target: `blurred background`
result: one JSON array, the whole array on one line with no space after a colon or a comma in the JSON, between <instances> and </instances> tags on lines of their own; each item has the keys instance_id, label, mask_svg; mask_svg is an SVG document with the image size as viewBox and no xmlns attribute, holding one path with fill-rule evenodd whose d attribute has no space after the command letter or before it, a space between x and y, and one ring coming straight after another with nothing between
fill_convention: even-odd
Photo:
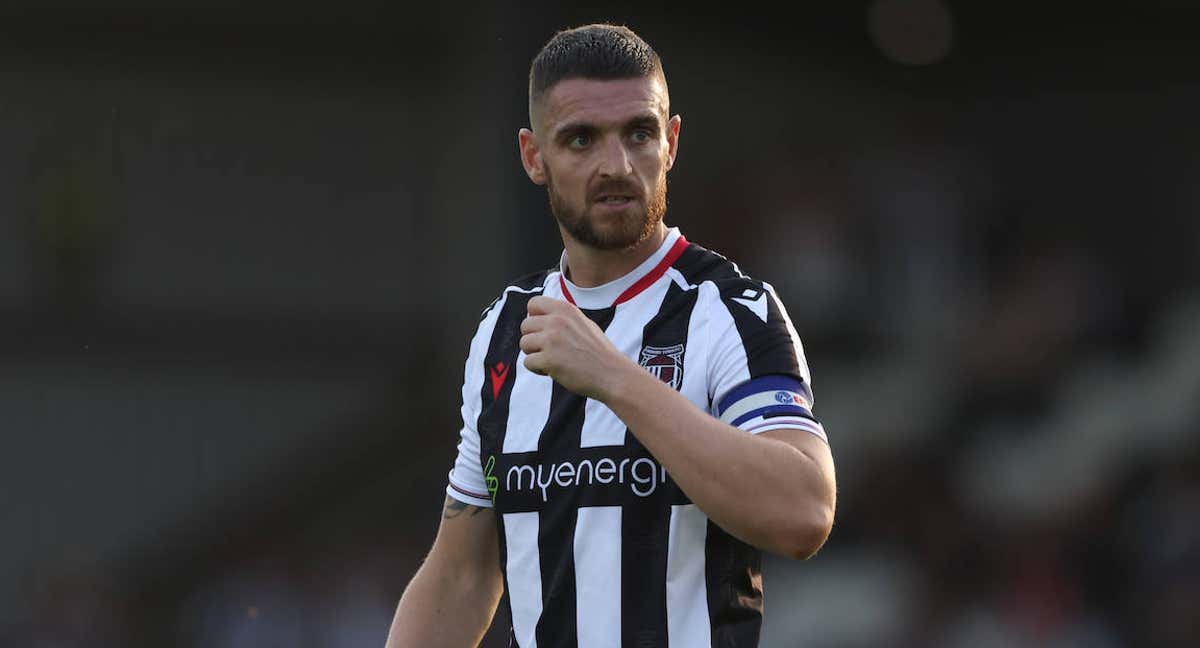
<instances>
[{"instance_id":1,"label":"blurred background","mask_svg":"<svg viewBox=\"0 0 1200 648\"><path fill-rule=\"evenodd\" d=\"M525 124L528 62L556 29L601 19L631 25L660 52L683 127L679 162L670 176L668 223L776 286L806 345L820 415L830 435L841 486L836 526L824 550L806 563L767 558L764 646L1200 646L1200 46L1195 3L984 3L884 0L769 9L613 3L583 7L496 2L413 6L361 0L245 6L165 1L146 7L10 0L0 10L0 646L382 647L396 601L433 539L458 436L459 381L478 313L512 277L555 264L560 249L543 190L528 183L516 156L516 130ZM485 646L504 646L503 608Z\"/></svg>"}]
</instances>

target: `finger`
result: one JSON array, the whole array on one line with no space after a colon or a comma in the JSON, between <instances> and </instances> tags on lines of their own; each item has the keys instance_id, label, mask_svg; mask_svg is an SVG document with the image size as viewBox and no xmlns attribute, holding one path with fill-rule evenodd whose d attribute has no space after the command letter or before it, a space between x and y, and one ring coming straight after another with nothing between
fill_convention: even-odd
<instances>
[{"instance_id":1,"label":"finger","mask_svg":"<svg viewBox=\"0 0 1200 648\"><path fill-rule=\"evenodd\" d=\"M527 334L543 330L546 326L545 316L536 316L532 315L525 318L521 323L520 330L522 334Z\"/></svg>"},{"instance_id":2,"label":"finger","mask_svg":"<svg viewBox=\"0 0 1200 648\"><path fill-rule=\"evenodd\" d=\"M527 311L529 315L543 315L552 313L557 311L568 303L548 297L542 295L538 295L530 299L527 305Z\"/></svg>"},{"instance_id":3,"label":"finger","mask_svg":"<svg viewBox=\"0 0 1200 648\"><path fill-rule=\"evenodd\" d=\"M527 354L533 354L541 351L544 347L543 333L530 333L522 336L519 345L521 350Z\"/></svg>"},{"instance_id":4,"label":"finger","mask_svg":"<svg viewBox=\"0 0 1200 648\"><path fill-rule=\"evenodd\" d=\"M543 376L547 375L545 364L545 359L542 353L538 352L526 356L524 363L527 369L535 374Z\"/></svg>"}]
</instances>

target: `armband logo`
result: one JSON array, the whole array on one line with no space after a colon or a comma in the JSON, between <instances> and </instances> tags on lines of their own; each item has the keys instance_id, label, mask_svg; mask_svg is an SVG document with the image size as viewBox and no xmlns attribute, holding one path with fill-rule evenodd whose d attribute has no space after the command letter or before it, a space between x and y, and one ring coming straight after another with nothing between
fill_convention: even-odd
<instances>
[{"instance_id":1,"label":"armband logo","mask_svg":"<svg viewBox=\"0 0 1200 648\"><path fill-rule=\"evenodd\" d=\"M790 404L802 407L807 408L808 404L801 395L792 392L786 391L777 391L774 398L778 403L786 405Z\"/></svg>"}]
</instances>

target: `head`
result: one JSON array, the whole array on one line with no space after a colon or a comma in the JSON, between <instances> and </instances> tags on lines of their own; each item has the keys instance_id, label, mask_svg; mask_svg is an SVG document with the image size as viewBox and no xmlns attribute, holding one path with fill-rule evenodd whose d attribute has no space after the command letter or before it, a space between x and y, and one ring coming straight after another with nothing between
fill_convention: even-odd
<instances>
[{"instance_id":1,"label":"head","mask_svg":"<svg viewBox=\"0 0 1200 648\"><path fill-rule=\"evenodd\" d=\"M672 168L677 152L680 116L670 117L667 85L659 57L647 43L626 27L596 23L559 32L546 44L532 62L529 83L530 128L520 129L519 140L522 163L532 182L547 186L551 209L564 235L595 249L612 250L634 246L655 232L666 211L666 173Z\"/></svg>"}]
</instances>

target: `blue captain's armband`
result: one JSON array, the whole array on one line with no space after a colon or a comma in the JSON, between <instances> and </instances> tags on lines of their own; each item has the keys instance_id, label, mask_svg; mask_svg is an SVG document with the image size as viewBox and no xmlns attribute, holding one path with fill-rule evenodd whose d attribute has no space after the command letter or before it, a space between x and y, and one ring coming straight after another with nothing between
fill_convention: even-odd
<instances>
[{"instance_id":1,"label":"blue captain's armband","mask_svg":"<svg viewBox=\"0 0 1200 648\"><path fill-rule=\"evenodd\" d=\"M757 433L785 427L803 428L826 441L826 436L823 428L811 412L812 395L806 384L795 377L782 375L770 375L749 380L730 390L720 401L714 413L721 421L750 432Z\"/></svg>"}]
</instances>

